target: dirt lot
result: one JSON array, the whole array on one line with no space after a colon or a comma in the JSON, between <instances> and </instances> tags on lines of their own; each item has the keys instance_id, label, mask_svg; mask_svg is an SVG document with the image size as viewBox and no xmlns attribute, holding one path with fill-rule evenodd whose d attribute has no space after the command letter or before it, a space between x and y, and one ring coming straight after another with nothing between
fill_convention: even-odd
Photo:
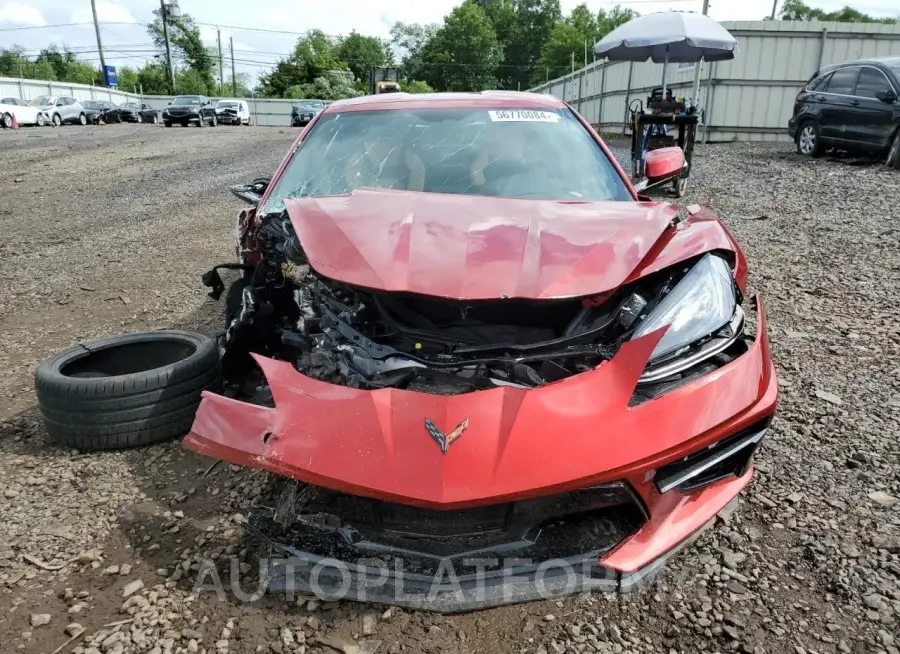
<instances>
[{"instance_id":1,"label":"dirt lot","mask_svg":"<svg viewBox=\"0 0 900 654\"><path fill-rule=\"evenodd\" d=\"M900 203L900 176L883 169L800 159L788 145L721 145L702 150L685 201L711 202L747 250L753 289L764 293L782 392L779 414L758 458L758 472L739 509L671 563L655 584L633 597L579 597L449 617L361 605L268 597L246 604L211 592L189 593L200 561L236 555L254 575L253 555L236 516L261 489L264 477L224 466L215 468L174 443L126 453L80 455L51 446L35 414L31 377L37 360L77 341L119 331L178 326L206 331L219 328L220 307L207 298L198 276L212 264L232 259L230 228L239 204L225 187L273 171L293 137L293 130L272 128L164 129L141 124L0 132L0 224L3 230L0 305L0 639L3 652L280 652L727 652L898 652L900 607L900 255L897 220Z\"/></svg>"}]
</instances>

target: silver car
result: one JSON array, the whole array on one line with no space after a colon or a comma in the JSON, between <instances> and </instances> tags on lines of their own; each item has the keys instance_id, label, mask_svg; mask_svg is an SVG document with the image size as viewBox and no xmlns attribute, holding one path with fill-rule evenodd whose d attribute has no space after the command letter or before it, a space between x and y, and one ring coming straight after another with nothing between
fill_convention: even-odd
<instances>
[{"instance_id":1,"label":"silver car","mask_svg":"<svg viewBox=\"0 0 900 654\"><path fill-rule=\"evenodd\" d=\"M85 110L80 101L70 96L49 96L46 95L35 98L31 103L40 108L43 112L49 116L54 126L58 126L65 123L77 123L83 125L87 125L87 119Z\"/></svg>"}]
</instances>

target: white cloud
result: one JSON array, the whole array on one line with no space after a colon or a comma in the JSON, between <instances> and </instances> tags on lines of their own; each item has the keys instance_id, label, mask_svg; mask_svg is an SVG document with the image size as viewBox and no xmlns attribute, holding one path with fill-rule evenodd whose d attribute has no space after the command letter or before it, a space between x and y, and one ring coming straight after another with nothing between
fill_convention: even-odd
<instances>
[{"instance_id":1,"label":"white cloud","mask_svg":"<svg viewBox=\"0 0 900 654\"><path fill-rule=\"evenodd\" d=\"M96 3L97 17L99 22L118 23L133 23L137 22L135 18L128 9L110 0L98 0ZM93 15L90 7L82 7L71 12L71 21L74 23L85 23L93 21Z\"/></svg>"},{"instance_id":2,"label":"white cloud","mask_svg":"<svg viewBox=\"0 0 900 654\"><path fill-rule=\"evenodd\" d=\"M38 8L22 3L11 1L0 7L0 23L6 23L24 26L45 26L47 23L42 13Z\"/></svg>"}]
</instances>

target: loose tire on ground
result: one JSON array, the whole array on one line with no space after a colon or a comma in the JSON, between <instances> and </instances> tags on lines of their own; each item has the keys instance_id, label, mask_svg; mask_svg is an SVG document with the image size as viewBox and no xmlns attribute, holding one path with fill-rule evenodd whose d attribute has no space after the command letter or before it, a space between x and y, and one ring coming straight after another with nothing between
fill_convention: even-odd
<instances>
[{"instance_id":1,"label":"loose tire on ground","mask_svg":"<svg viewBox=\"0 0 900 654\"><path fill-rule=\"evenodd\" d=\"M182 436L189 431L203 390L216 387L220 379L218 347L212 338L191 332L172 330L118 335L74 346L41 362L36 370L35 379L39 410L51 438L62 445L84 451L113 450L146 445Z\"/></svg>"}]
</instances>

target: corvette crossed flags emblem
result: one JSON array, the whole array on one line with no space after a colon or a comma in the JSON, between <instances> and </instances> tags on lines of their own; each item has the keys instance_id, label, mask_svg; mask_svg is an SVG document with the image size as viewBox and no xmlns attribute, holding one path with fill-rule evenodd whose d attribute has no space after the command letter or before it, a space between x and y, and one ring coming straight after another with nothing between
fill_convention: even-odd
<instances>
[{"instance_id":1,"label":"corvette crossed flags emblem","mask_svg":"<svg viewBox=\"0 0 900 654\"><path fill-rule=\"evenodd\" d=\"M425 421L425 428L434 441L438 444L443 454L446 454L451 444L457 440L464 432L468 426L468 417L460 423L451 431L446 434L440 431L432 421L426 418Z\"/></svg>"}]
</instances>

